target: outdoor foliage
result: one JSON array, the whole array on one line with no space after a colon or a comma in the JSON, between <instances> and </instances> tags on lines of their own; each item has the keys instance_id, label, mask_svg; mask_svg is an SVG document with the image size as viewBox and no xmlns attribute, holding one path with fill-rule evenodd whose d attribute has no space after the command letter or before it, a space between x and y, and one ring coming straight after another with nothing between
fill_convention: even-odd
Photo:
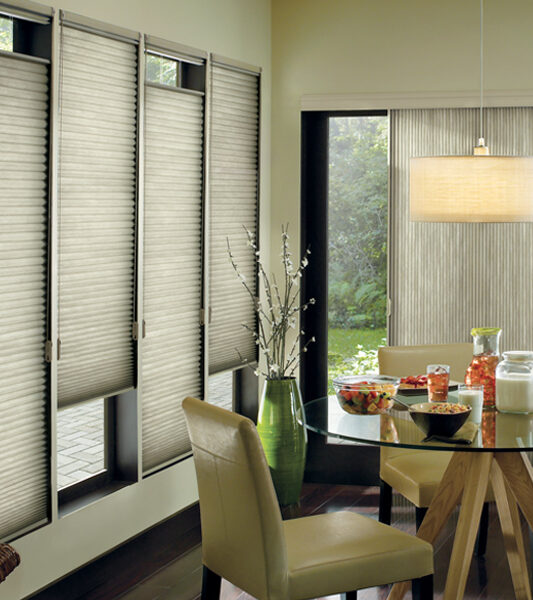
<instances>
[{"instance_id":1,"label":"outdoor foliage","mask_svg":"<svg viewBox=\"0 0 533 600\"><path fill-rule=\"evenodd\" d=\"M146 77L148 81L175 87L177 84L178 65L177 61L158 56L157 55L147 54L146 59Z\"/></svg>"},{"instance_id":2,"label":"outdoor foliage","mask_svg":"<svg viewBox=\"0 0 533 600\"><path fill-rule=\"evenodd\" d=\"M386 117L341 117L330 119L329 196L329 326L335 328L385 327L386 322L387 240L387 195L388 183L387 152L388 134Z\"/></svg>"},{"instance_id":3,"label":"outdoor foliage","mask_svg":"<svg viewBox=\"0 0 533 600\"><path fill-rule=\"evenodd\" d=\"M345 374L355 375L379 372L377 356L378 347L386 345L386 331L383 327L379 329L360 329L356 330L330 329L328 333L328 387L329 393L333 393L332 381L335 377Z\"/></svg>"},{"instance_id":4,"label":"outdoor foliage","mask_svg":"<svg viewBox=\"0 0 533 600\"><path fill-rule=\"evenodd\" d=\"M0 50L7 51L12 51L12 20L4 17L0 17Z\"/></svg>"}]
</instances>

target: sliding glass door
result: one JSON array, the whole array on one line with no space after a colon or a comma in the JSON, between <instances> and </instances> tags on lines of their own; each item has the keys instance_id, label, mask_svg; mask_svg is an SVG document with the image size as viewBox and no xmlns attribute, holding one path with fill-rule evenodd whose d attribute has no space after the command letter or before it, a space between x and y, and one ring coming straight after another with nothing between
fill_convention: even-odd
<instances>
[{"instance_id":1,"label":"sliding glass door","mask_svg":"<svg viewBox=\"0 0 533 600\"><path fill-rule=\"evenodd\" d=\"M328 121L328 271L328 391L332 393L331 381L334 377L344 374L363 374L377 370L377 346L386 344L387 296L388 171L388 117L384 115L360 115L356 116L329 116Z\"/></svg>"},{"instance_id":2,"label":"sliding glass door","mask_svg":"<svg viewBox=\"0 0 533 600\"><path fill-rule=\"evenodd\" d=\"M302 327L308 336L314 335L317 341L304 356L301 371L301 383L304 402L333 392L331 381L336 375L377 371L377 347L385 343L387 312L388 164L388 118L386 112L374 113L359 112L345 113L309 112L302 115L301 248L311 247L312 254L302 287L302 297L316 297L316 304L302 315ZM368 484L377 483L378 454L375 448L342 444L311 434L309 446L307 476L308 480Z\"/></svg>"}]
</instances>

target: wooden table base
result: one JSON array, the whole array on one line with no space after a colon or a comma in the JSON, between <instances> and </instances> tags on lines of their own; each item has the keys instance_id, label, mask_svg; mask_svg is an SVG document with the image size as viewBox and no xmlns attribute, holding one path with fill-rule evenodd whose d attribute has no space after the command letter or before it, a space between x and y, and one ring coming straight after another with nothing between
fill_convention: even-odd
<instances>
[{"instance_id":1,"label":"wooden table base","mask_svg":"<svg viewBox=\"0 0 533 600\"><path fill-rule=\"evenodd\" d=\"M416 536L433 544L457 505L461 502L461 507L448 572L443 600L459 600L463 598L483 505L489 481L492 485L510 567L516 600L532 600L528 569L523 538L521 531L518 507L521 509L530 527L533 528L533 470L527 457L518 452L459 452L454 454L418 531ZM411 582L401 582L392 587L388 600L402 600Z\"/></svg>"}]
</instances>

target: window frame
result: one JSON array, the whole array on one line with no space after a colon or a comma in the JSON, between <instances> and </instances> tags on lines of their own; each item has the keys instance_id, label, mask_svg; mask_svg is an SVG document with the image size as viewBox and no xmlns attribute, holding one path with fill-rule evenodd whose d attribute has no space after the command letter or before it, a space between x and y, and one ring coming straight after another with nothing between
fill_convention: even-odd
<instances>
[{"instance_id":1,"label":"window frame","mask_svg":"<svg viewBox=\"0 0 533 600\"><path fill-rule=\"evenodd\" d=\"M138 395L136 390L132 390L125 393L104 398L104 458L105 470L81 481L57 490L59 518L71 512L128 485L138 482L137 449L138 445L137 414ZM79 404L65 408L71 410L76 408Z\"/></svg>"},{"instance_id":2,"label":"window frame","mask_svg":"<svg viewBox=\"0 0 533 600\"><path fill-rule=\"evenodd\" d=\"M300 384L304 403L327 395L328 377L328 239L329 117L388 116L388 110L362 110L344 111L301 111L301 170L300 221L300 248L312 248L312 259L302 275L301 298L315 297L317 303L309 310L301 313L300 326L306 333L306 339L312 335L318 340L303 353L300 365ZM359 445L328 444L326 437L308 431L308 456L304 480L341 484L377 485L379 481L379 448ZM354 469L354 451L357 455Z\"/></svg>"},{"instance_id":3,"label":"window frame","mask_svg":"<svg viewBox=\"0 0 533 600\"><path fill-rule=\"evenodd\" d=\"M116 417L115 396L112 396L103 398L103 411L104 415L103 422L104 466L103 471L77 482L58 489L58 497L60 507L106 486L113 481L115 472L115 460L116 452L113 434L116 426ZM73 411L87 403L78 403L58 410L58 414L65 410L69 410ZM57 453L59 456L59 449Z\"/></svg>"}]
</instances>

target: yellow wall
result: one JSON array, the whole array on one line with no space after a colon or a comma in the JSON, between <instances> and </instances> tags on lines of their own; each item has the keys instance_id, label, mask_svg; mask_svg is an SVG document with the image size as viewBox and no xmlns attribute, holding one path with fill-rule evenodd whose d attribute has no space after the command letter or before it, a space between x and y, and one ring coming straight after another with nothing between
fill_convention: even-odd
<instances>
[{"instance_id":1,"label":"yellow wall","mask_svg":"<svg viewBox=\"0 0 533 600\"><path fill-rule=\"evenodd\" d=\"M127 487L15 541L14 544L22 556L22 563L1 586L0 599L18 600L27 596L191 504L198 498L192 459L188 459L141 482ZM269 229L270 148L271 48L271 0L53 0L49 5L113 24L153 35L262 67L261 192L262 209L261 238L267 242Z\"/></svg>"},{"instance_id":2,"label":"yellow wall","mask_svg":"<svg viewBox=\"0 0 533 600\"><path fill-rule=\"evenodd\" d=\"M305 94L338 94L479 91L479 0L272 0L272 65L273 79L272 112L272 240L278 239L280 224L289 221L296 242L299 222L300 100ZM485 0L485 90L533 90L533 36L533 3L529 0ZM276 252L272 250L272 262L277 262Z\"/></svg>"}]
</instances>

